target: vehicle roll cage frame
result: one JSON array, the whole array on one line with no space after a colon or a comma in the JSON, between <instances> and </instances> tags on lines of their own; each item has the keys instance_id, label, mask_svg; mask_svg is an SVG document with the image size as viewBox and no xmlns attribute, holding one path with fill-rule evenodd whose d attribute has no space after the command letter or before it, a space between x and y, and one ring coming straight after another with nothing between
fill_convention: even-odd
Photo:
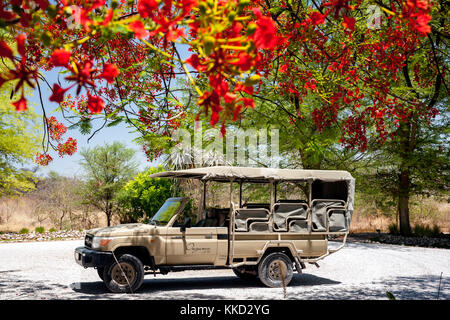
<instances>
[{"instance_id":1,"label":"vehicle roll cage frame","mask_svg":"<svg viewBox=\"0 0 450 320\"><path fill-rule=\"evenodd\" d=\"M236 212L242 207L242 183L252 183L269 184L270 188L270 201L269 220L269 225L273 227L273 220L274 208L277 204L276 199L276 187L280 182L299 183L308 183L308 193L306 218L309 227L307 232L298 232L295 234L310 235L323 235L344 236L341 244L336 248L332 249L328 248L326 253L318 257L301 258L302 262L314 263L333 253L337 252L345 246L349 232L349 225L346 231L332 232L329 231L329 224L328 213L333 210L349 210L349 202L353 211L353 194L347 193L347 201L332 199L312 199L312 185L315 180L323 180L319 178L296 179L270 178L250 178L231 176L222 176L216 177L208 175L189 176L174 174L179 171L171 171L153 174L149 177L162 177L200 180L203 184L202 203L201 213L206 209L206 194L208 182L213 182L230 183L229 192L230 214L229 232L232 242L228 249L229 249L228 255L230 263L230 267L237 267L245 264L249 265L258 263L258 261L252 262L244 262L233 264L236 234L235 221ZM326 231L312 231L312 210L314 202L319 200L336 201L341 201L344 205L330 207L326 212ZM349 189L354 190L354 178L348 174L350 178L333 179L325 182L346 181ZM271 234L278 234L277 240L270 240L271 243L288 243L288 241L283 241L281 235L287 231L279 231L272 228ZM239 188L239 206L233 202L233 184L238 182ZM251 232L254 234L262 233L267 234L267 232ZM348 186L351 181L353 183L353 187ZM322 173L326 170L317 170ZM209 167L205 169L212 169L215 167ZM314 172L315 170L308 170L308 172ZM178 212L175 216L177 216L182 212ZM329 171L333 173L339 171ZM171 221L176 221L175 217ZM295 254L293 258L297 259Z\"/></svg>"}]
</instances>

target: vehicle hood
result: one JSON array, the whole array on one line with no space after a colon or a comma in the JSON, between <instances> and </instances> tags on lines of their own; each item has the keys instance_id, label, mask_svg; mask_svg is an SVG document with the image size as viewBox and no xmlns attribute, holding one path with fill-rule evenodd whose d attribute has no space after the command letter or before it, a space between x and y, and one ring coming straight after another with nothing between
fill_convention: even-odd
<instances>
[{"instance_id":1,"label":"vehicle hood","mask_svg":"<svg viewBox=\"0 0 450 320\"><path fill-rule=\"evenodd\" d=\"M109 227L97 228L86 231L88 232L86 233L94 236L110 237L119 236L134 236L144 234L148 234L157 233L159 228L153 225L144 224L140 223L133 223L131 224L122 224L114 226Z\"/></svg>"}]
</instances>

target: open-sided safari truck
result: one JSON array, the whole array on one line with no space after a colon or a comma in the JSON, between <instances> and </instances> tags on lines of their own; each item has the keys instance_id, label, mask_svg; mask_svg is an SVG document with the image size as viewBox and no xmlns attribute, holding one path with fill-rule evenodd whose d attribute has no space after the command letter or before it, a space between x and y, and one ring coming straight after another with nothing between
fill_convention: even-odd
<instances>
[{"instance_id":1,"label":"open-sided safari truck","mask_svg":"<svg viewBox=\"0 0 450 320\"><path fill-rule=\"evenodd\" d=\"M288 285L292 278L294 269L300 274L306 263L314 263L345 246L353 210L355 180L347 171L311 170L299 170L218 166L156 173L150 176L156 178L197 179L203 182L201 207L204 217L194 224L188 216L182 224L183 210L189 198L169 198L148 224L128 224L88 230L85 240L85 246L75 249L75 259L82 267L95 267L108 289L114 292L134 292L139 288L146 273L163 274L173 271L204 269L230 268L241 278L259 278L263 284L272 287ZM226 207L206 206L207 189L210 182L228 183L229 187L219 197ZM248 192L254 187L266 186L268 202L263 203L253 203L243 195L243 184ZM329 235L344 236L341 244L333 249L328 246ZM289 187L302 185L304 198L300 198Z\"/></svg>"}]
</instances>

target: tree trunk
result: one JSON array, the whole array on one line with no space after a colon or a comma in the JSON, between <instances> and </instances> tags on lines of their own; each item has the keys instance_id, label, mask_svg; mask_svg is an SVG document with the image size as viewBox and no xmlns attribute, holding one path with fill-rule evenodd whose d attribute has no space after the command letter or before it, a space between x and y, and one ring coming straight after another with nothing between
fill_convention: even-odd
<instances>
[{"instance_id":1,"label":"tree trunk","mask_svg":"<svg viewBox=\"0 0 450 320\"><path fill-rule=\"evenodd\" d=\"M106 213L107 221L107 226L109 227L111 224L111 212L109 212L109 209Z\"/></svg>"},{"instance_id":2,"label":"tree trunk","mask_svg":"<svg viewBox=\"0 0 450 320\"><path fill-rule=\"evenodd\" d=\"M108 196L105 202L105 209L104 211L106 215L107 219L107 226L109 227L111 224L111 219L113 211L112 209L113 207L113 203L109 200L113 197L110 197Z\"/></svg>"},{"instance_id":3,"label":"tree trunk","mask_svg":"<svg viewBox=\"0 0 450 320\"><path fill-rule=\"evenodd\" d=\"M411 233L409 211L409 199L411 190L410 163L415 147L415 142L416 128L414 119L405 123L401 123L397 133L398 133L399 143L398 148L400 160L399 169L400 172L398 178L398 198L397 209L398 213L400 234L407 235Z\"/></svg>"},{"instance_id":4,"label":"tree trunk","mask_svg":"<svg viewBox=\"0 0 450 320\"><path fill-rule=\"evenodd\" d=\"M63 209L63 213L61 217L60 216L59 227L61 231L63 228L63 220L65 216L65 212Z\"/></svg>"},{"instance_id":5,"label":"tree trunk","mask_svg":"<svg viewBox=\"0 0 450 320\"><path fill-rule=\"evenodd\" d=\"M409 211L409 200L410 182L409 171L402 169L400 173L399 180L398 206L398 211L400 226L400 234L407 235L411 233Z\"/></svg>"},{"instance_id":6,"label":"tree trunk","mask_svg":"<svg viewBox=\"0 0 450 320\"><path fill-rule=\"evenodd\" d=\"M400 167L400 171L398 183L398 212L400 228L400 234L407 235L411 233L409 211L409 198L411 189L410 166L410 159L412 158L416 145L416 137L418 129L418 114L414 112L406 123L401 123L398 129L399 144ZM412 89L413 93L417 95L417 94L413 87L409 74L407 60L402 70L405 81L407 86Z\"/></svg>"}]
</instances>

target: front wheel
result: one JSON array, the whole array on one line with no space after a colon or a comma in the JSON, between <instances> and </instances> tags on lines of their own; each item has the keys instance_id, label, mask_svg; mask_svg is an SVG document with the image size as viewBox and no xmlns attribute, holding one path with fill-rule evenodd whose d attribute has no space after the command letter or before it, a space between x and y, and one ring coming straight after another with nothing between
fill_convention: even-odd
<instances>
[{"instance_id":1,"label":"front wheel","mask_svg":"<svg viewBox=\"0 0 450 320\"><path fill-rule=\"evenodd\" d=\"M280 252L275 252L270 254L263 258L258 267L258 272L259 278L263 284L269 287L279 287L288 286L291 281L293 277L293 271L292 262L289 257L285 254Z\"/></svg>"},{"instance_id":2,"label":"front wheel","mask_svg":"<svg viewBox=\"0 0 450 320\"><path fill-rule=\"evenodd\" d=\"M129 254L124 254L118 258L118 264L116 261L104 268L103 279L106 286L111 292L118 293L133 293L137 291L143 282L144 276L144 268L142 262L134 256Z\"/></svg>"}]
</instances>

